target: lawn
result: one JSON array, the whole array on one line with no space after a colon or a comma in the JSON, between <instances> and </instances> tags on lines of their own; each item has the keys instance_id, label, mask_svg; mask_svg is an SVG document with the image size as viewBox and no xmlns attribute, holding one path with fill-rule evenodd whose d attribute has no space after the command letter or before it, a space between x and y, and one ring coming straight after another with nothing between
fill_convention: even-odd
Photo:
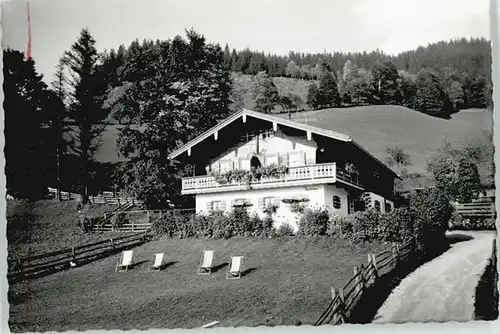
<instances>
[{"instance_id":1,"label":"lawn","mask_svg":"<svg viewBox=\"0 0 500 334\"><path fill-rule=\"evenodd\" d=\"M117 255L77 268L32 281L31 286L34 292L29 319L25 319L23 298L11 302L10 315L10 326L12 331L52 331L112 329L193 328L214 321L220 321L220 326L295 325L299 320L303 325L313 324L330 301L330 287L342 287L352 275L353 266L366 262L367 252L377 252L389 246L374 243L354 245L347 241L324 238L313 241L292 238L262 239L237 238L226 240L183 240L163 238L135 248L134 258L138 265L131 271L117 273L113 270L120 255ZM225 280L229 255L244 255L244 276L239 280ZM196 275L201 253L205 249L215 250L214 264L219 268L209 276ZM146 273L152 254L165 251L166 262L171 264L163 271ZM23 289L22 283L10 287L9 295L19 295Z\"/></svg>"},{"instance_id":2,"label":"lawn","mask_svg":"<svg viewBox=\"0 0 500 334\"><path fill-rule=\"evenodd\" d=\"M328 129L351 136L355 141L372 154L381 159L385 158L387 148L392 145L397 145L410 155L412 164L408 168L408 172L426 174L426 160L441 143L445 139L451 142L456 142L462 140L466 137L477 138L482 138L484 131L493 131L493 121L492 112L482 109L464 110L452 115L449 120L434 117L400 106L362 106L364 107L336 108L304 112L293 114L292 119L310 125ZM287 115L279 115L287 118Z\"/></svg>"}]
</instances>

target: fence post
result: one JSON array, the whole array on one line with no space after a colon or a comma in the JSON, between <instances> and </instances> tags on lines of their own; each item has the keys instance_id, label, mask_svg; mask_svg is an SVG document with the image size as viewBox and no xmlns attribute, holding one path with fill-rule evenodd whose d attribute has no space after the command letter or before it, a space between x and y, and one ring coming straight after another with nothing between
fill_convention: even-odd
<instances>
[{"instance_id":1,"label":"fence post","mask_svg":"<svg viewBox=\"0 0 500 334\"><path fill-rule=\"evenodd\" d=\"M150 218L150 210L147 210L147 221L149 224Z\"/></svg>"},{"instance_id":2,"label":"fence post","mask_svg":"<svg viewBox=\"0 0 500 334\"><path fill-rule=\"evenodd\" d=\"M331 319L335 325L337 323L339 315L338 312L338 307L336 311L332 314L332 318ZM337 292L335 288L331 287L331 292L332 302L337 296ZM333 308L335 308L335 304L334 303Z\"/></svg>"},{"instance_id":3,"label":"fence post","mask_svg":"<svg viewBox=\"0 0 500 334\"><path fill-rule=\"evenodd\" d=\"M346 312L345 305L345 301L343 288L340 288L339 291L339 301L340 299L339 306L339 314L341 323L345 323Z\"/></svg>"},{"instance_id":4,"label":"fence post","mask_svg":"<svg viewBox=\"0 0 500 334\"><path fill-rule=\"evenodd\" d=\"M362 272L359 267L355 266L353 268L354 277L355 275L356 279L355 277L356 286L355 291L357 292L354 294L358 296L356 298L357 298L361 297L359 295L358 297L359 292L363 290L364 286L364 281L362 276Z\"/></svg>"},{"instance_id":5,"label":"fence post","mask_svg":"<svg viewBox=\"0 0 500 334\"><path fill-rule=\"evenodd\" d=\"M110 245L113 250L115 248L113 239L111 237L110 240Z\"/></svg>"},{"instance_id":6,"label":"fence post","mask_svg":"<svg viewBox=\"0 0 500 334\"><path fill-rule=\"evenodd\" d=\"M394 265L397 265L398 261L398 251L397 244L395 243L393 243L392 248L392 254Z\"/></svg>"},{"instance_id":7,"label":"fence post","mask_svg":"<svg viewBox=\"0 0 500 334\"><path fill-rule=\"evenodd\" d=\"M75 264L76 264L76 256L75 247L72 247L71 252L72 259Z\"/></svg>"},{"instance_id":8,"label":"fence post","mask_svg":"<svg viewBox=\"0 0 500 334\"><path fill-rule=\"evenodd\" d=\"M367 256L368 260L368 264L367 279L367 285L370 285L374 283L375 281L375 277L371 277L373 276L371 275L376 276L376 271L375 267L373 263L372 257L372 253L368 253Z\"/></svg>"},{"instance_id":9,"label":"fence post","mask_svg":"<svg viewBox=\"0 0 500 334\"><path fill-rule=\"evenodd\" d=\"M372 253L371 256L371 261L375 275L374 279L374 283L376 281L379 275L378 270L377 262L376 257L376 255Z\"/></svg>"},{"instance_id":10,"label":"fence post","mask_svg":"<svg viewBox=\"0 0 500 334\"><path fill-rule=\"evenodd\" d=\"M134 231L134 221L133 219L131 223L132 227L131 225L132 231L133 233Z\"/></svg>"},{"instance_id":11,"label":"fence post","mask_svg":"<svg viewBox=\"0 0 500 334\"><path fill-rule=\"evenodd\" d=\"M159 218L161 221L162 217L162 210L160 210L159 213Z\"/></svg>"}]
</instances>

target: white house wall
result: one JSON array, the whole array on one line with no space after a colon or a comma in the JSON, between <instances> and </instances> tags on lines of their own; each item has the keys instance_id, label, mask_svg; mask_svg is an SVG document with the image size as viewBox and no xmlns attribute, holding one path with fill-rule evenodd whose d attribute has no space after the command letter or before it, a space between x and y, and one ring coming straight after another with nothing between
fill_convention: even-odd
<instances>
[{"instance_id":1,"label":"white house wall","mask_svg":"<svg viewBox=\"0 0 500 334\"><path fill-rule=\"evenodd\" d=\"M370 192L371 193L367 193L370 195L369 208L375 208L375 201L379 201L380 205L380 212L387 212L388 210L386 203L389 203L391 207L391 209L394 209L394 204L392 201L388 200L387 200L383 197L377 194Z\"/></svg>"},{"instance_id":2,"label":"white house wall","mask_svg":"<svg viewBox=\"0 0 500 334\"><path fill-rule=\"evenodd\" d=\"M247 209L250 214L256 213L263 218L265 214L259 206L259 200L262 204L262 199L268 197L272 197L278 200L279 206L276 211L272 216L276 227L278 227L285 222L289 223L297 232L298 226L297 221L298 215L290 211L290 205L286 203L281 202L281 199L302 196L309 198L309 201L304 203L309 207L324 207L327 196L325 196L325 185L314 187L292 187L269 189L238 191L223 193L198 194L195 196L196 204L196 212L200 214L207 213L212 202L215 201L224 201L223 209L227 212L233 209L231 205L233 200L241 199L245 199L253 205ZM346 198L341 200L347 204L346 194L341 191L336 192ZM329 194L335 193L332 189L336 186L329 186Z\"/></svg>"},{"instance_id":3,"label":"white house wall","mask_svg":"<svg viewBox=\"0 0 500 334\"><path fill-rule=\"evenodd\" d=\"M309 140L305 137L295 137L287 136L278 129L275 133L270 129L271 136L267 138L262 134L259 135L259 152L258 156L260 161L263 165L269 165L273 163L278 164L277 156L280 154L289 153L291 165L295 165L300 166L306 164L316 164L316 153L317 145L314 140ZM207 174L209 170L214 171L218 171L220 165L222 170L227 169L250 169L249 161L256 151L257 145L257 137L243 144L233 148L225 152L218 158L213 161L206 167Z\"/></svg>"},{"instance_id":4,"label":"white house wall","mask_svg":"<svg viewBox=\"0 0 500 334\"><path fill-rule=\"evenodd\" d=\"M348 215L348 200L347 198L348 194L346 190L341 188L338 188L334 185L324 185L324 192L325 198L324 200L325 206L328 210L328 211L336 214L340 216L344 217ZM333 199L334 195L340 197L341 203L340 209L333 208Z\"/></svg>"}]
</instances>

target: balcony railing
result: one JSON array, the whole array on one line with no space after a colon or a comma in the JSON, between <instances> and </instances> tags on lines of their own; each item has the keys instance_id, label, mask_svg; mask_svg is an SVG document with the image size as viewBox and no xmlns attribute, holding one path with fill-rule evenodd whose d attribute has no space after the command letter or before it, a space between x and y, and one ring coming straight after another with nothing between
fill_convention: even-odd
<instances>
[{"instance_id":1,"label":"balcony railing","mask_svg":"<svg viewBox=\"0 0 500 334\"><path fill-rule=\"evenodd\" d=\"M250 183L233 181L229 183L219 184L213 176L199 176L182 178L182 192L186 194L189 193L195 193L199 191L208 191L212 190L216 191L233 189L238 190L243 189L248 186L258 188L268 188L283 185L292 185L292 183L305 184L333 183L338 180L344 182L360 187L357 177L354 177L337 168L335 163L325 163L306 166L293 167L289 167L287 173L281 177L273 178L267 178L263 177L258 180L252 180Z\"/></svg>"}]
</instances>

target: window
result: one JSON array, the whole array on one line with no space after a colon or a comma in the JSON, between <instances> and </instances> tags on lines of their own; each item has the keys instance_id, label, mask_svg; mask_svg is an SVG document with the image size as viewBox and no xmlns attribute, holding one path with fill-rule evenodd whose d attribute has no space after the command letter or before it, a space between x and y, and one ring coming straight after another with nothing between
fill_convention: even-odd
<instances>
[{"instance_id":1,"label":"window","mask_svg":"<svg viewBox=\"0 0 500 334\"><path fill-rule=\"evenodd\" d=\"M333 207L336 209L340 209L341 207L341 200L339 196L333 196Z\"/></svg>"},{"instance_id":2,"label":"window","mask_svg":"<svg viewBox=\"0 0 500 334\"><path fill-rule=\"evenodd\" d=\"M392 205L390 203L386 203L385 205L385 209L387 213L390 213L392 210Z\"/></svg>"},{"instance_id":3,"label":"window","mask_svg":"<svg viewBox=\"0 0 500 334\"><path fill-rule=\"evenodd\" d=\"M374 202L374 207L377 212L380 212L381 210L381 206L380 201L376 200Z\"/></svg>"},{"instance_id":4,"label":"window","mask_svg":"<svg viewBox=\"0 0 500 334\"><path fill-rule=\"evenodd\" d=\"M221 201L212 201L211 204L211 211L225 211L225 202Z\"/></svg>"},{"instance_id":5,"label":"window","mask_svg":"<svg viewBox=\"0 0 500 334\"><path fill-rule=\"evenodd\" d=\"M290 154L289 155L289 165L290 167L297 166L301 166L305 165L305 153L301 152L295 152Z\"/></svg>"},{"instance_id":6,"label":"window","mask_svg":"<svg viewBox=\"0 0 500 334\"><path fill-rule=\"evenodd\" d=\"M273 197L265 197L263 200L264 207L266 208L273 204Z\"/></svg>"}]
</instances>

